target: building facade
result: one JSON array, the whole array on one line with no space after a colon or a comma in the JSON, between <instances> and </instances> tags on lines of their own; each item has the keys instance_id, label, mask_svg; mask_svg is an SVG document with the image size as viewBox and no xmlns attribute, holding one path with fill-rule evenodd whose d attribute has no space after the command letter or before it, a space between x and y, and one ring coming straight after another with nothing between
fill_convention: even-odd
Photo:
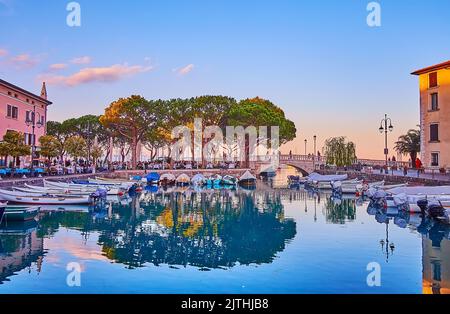
<instances>
[{"instance_id":1,"label":"building facade","mask_svg":"<svg viewBox=\"0 0 450 314\"><path fill-rule=\"evenodd\" d=\"M26 145L38 145L38 141L40 137L46 134L47 111L47 107L52 104L47 98L47 92L45 83L43 83L40 96L19 87L6 81L0 79L0 142L7 131L17 131L24 134ZM35 130L33 138L33 128L30 122L35 116Z\"/></svg>"},{"instance_id":2,"label":"building facade","mask_svg":"<svg viewBox=\"0 0 450 314\"><path fill-rule=\"evenodd\" d=\"M415 71L411 74L419 76L420 100L420 115L421 137L421 159L425 168L432 169L439 169L444 168L450 171L450 61Z\"/></svg>"}]
</instances>

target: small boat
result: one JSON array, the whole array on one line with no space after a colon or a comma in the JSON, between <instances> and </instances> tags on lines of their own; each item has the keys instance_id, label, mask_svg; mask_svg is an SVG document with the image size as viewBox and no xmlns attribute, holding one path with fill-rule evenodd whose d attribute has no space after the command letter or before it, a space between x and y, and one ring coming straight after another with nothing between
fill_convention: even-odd
<instances>
[{"instance_id":1,"label":"small boat","mask_svg":"<svg viewBox=\"0 0 450 314\"><path fill-rule=\"evenodd\" d=\"M136 182L124 181L110 181L94 179L88 179L87 181L83 180L73 180L74 184L99 186L106 187L119 188L127 190Z\"/></svg>"},{"instance_id":2,"label":"small boat","mask_svg":"<svg viewBox=\"0 0 450 314\"><path fill-rule=\"evenodd\" d=\"M5 209L4 216L4 220L5 222L14 221L26 221L33 220L37 215L39 211L39 207L35 207L15 206L7 206Z\"/></svg>"},{"instance_id":3,"label":"small boat","mask_svg":"<svg viewBox=\"0 0 450 314\"><path fill-rule=\"evenodd\" d=\"M223 185L228 186L235 186L237 183L237 179L234 177L230 175L225 175L222 180Z\"/></svg>"},{"instance_id":4,"label":"small boat","mask_svg":"<svg viewBox=\"0 0 450 314\"><path fill-rule=\"evenodd\" d=\"M179 186L186 186L190 184L190 179L188 175L186 174L180 174L176 179L176 184Z\"/></svg>"},{"instance_id":5,"label":"small boat","mask_svg":"<svg viewBox=\"0 0 450 314\"><path fill-rule=\"evenodd\" d=\"M30 204L45 205L54 205L63 204L68 205L87 204L91 203L91 196L67 196L45 195L32 195L25 193L15 191L3 190L0 189L0 200L3 200L14 203Z\"/></svg>"},{"instance_id":6,"label":"small boat","mask_svg":"<svg viewBox=\"0 0 450 314\"><path fill-rule=\"evenodd\" d=\"M151 172L146 176L147 184L151 184L150 185L154 184L158 184L160 180L161 176L157 173L155 172Z\"/></svg>"},{"instance_id":7,"label":"small boat","mask_svg":"<svg viewBox=\"0 0 450 314\"><path fill-rule=\"evenodd\" d=\"M212 182L214 186L220 186L222 183L223 177L221 175L215 174L217 175L212 176Z\"/></svg>"},{"instance_id":8,"label":"small boat","mask_svg":"<svg viewBox=\"0 0 450 314\"><path fill-rule=\"evenodd\" d=\"M162 186L166 186L173 185L176 183L176 178L173 174L167 173L160 176L160 181L159 181Z\"/></svg>"},{"instance_id":9,"label":"small boat","mask_svg":"<svg viewBox=\"0 0 450 314\"><path fill-rule=\"evenodd\" d=\"M255 176L251 174L251 172L247 170L239 179L238 184L244 187L256 187L256 182L257 180Z\"/></svg>"},{"instance_id":10,"label":"small boat","mask_svg":"<svg viewBox=\"0 0 450 314\"><path fill-rule=\"evenodd\" d=\"M54 188L67 190L75 192L75 191L84 192L94 193L100 189L105 189L108 195L123 195L125 191L127 191L131 186L127 188L116 186L112 186L93 184L88 185L76 184L72 183L58 182L43 180L45 188Z\"/></svg>"},{"instance_id":11,"label":"small boat","mask_svg":"<svg viewBox=\"0 0 450 314\"><path fill-rule=\"evenodd\" d=\"M197 174L192 177L191 182L194 186L202 186L206 184L206 179L204 175L200 174Z\"/></svg>"},{"instance_id":12,"label":"small boat","mask_svg":"<svg viewBox=\"0 0 450 314\"><path fill-rule=\"evenodd\" d=\"M7 202L6 201L4 202L5 201L0 201L0 222L2 221L6 206L7 206Z\"/></svg>"},{"instance_id":13,"label":"small boat","mask_svg":"<svg viewBox=\"0 0 450 314\"><path fill-rule=\"evenodd\" d=\"M273 166L269 166L269 167L263 170L259 173L260 176L268 178L271 177L275 177L277 169L276 170Z\"/></svg>"}]
</instances>

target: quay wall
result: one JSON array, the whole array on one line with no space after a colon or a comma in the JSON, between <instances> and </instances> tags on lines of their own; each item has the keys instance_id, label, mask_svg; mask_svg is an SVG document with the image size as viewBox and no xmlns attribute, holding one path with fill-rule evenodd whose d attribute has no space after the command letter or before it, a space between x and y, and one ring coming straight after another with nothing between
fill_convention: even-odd
<instances>
[{"instance_id":1,"label":"quay wall","mask_svg":"<svg viewBox=\"0 0 450 314\"><path fill-rule=\"evenodd\" d=\"M417 185L431 186L435 186L450 185L450 181L441 180L437 179L416 177L409 176L387 175L379 173L365 173L354 171L341 171L321 170L316 172L324 175L335 174L347 174L350 179L361 179L374 182L383 180L390 184L400 184L407 183L412 186Z\"/></svg>"}]
</instances>

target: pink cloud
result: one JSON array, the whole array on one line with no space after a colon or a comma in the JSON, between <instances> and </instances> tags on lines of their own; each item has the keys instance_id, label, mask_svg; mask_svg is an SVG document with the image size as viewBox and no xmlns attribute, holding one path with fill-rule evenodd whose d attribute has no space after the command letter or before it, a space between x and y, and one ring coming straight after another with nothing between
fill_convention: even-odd
<instances>
[{"instance_id":1,"label":"pink cloud","mask_svg":"<svg viewBox=\"0 0 450 314\"><path fill-rule=\"evenodd\" d=\"M33 57L28 54L22 54L15 56L10 59L10 62L14 65L19 68L28 68L33 67L38 64L38 59Z\"/></svg>"},{"instance_id":2,"label":"pink cloud","mask_svg":"<svg viewBox=\"0 0 450 314\"><path fill-rule=\"evenodd\" d=\"M174 72L175 72L179 75L183 76L189 74L194 68L195 67L194 64L190 64L186 66L178 69L175 69Z\"/></svg>"},{"instance_id":3,"label":"pink cloud","mask_svg":"<svg viewBox=\"0 0 450 314\"><path fill-rule=\"evenodd\" d=\"M75 58L71 60L71 63L80 65L84 64L88 64L91 63L92 59L92 58L88 56L85 56L81 57Z\"/></svg>"},{"instance_id":4,"label":"pink cloud","mask_svg":"<svg viewBox=\"0 0 450 314\"><path fill-rule=\"evenodd\" d=\"M99 67L85 68L69 76L55 75L42 75L38 77L39 81L45 80L48 84L55 85L63 85L71 87L94 82L103 82L105 83L118 81L126 77L140 73L147 72L154 68L150 66L146 67L137 65L135 66L129 66L126 64L117 64L107 67Z\"/></svg>"},{"instance_id":5,"label":"pink cloud","mask_svg":"<svg viewBox=\"0 0 450 314\"><path fill-rule=\"evenodd\" d=\"M8 51L6 49L0 48L0 57L3 57L8 55Z\"/></svg>"},{"instance_id":6,"label":"pink cloud","mask_svg":"<svg viewBox=\"0 0 450 314\"><path fill-rule=\"evenodd\" d=\"M60 63L58 64L53 64L49 66L50 70L56 71L61 70L67 68L67 64Z\"/></svg>"}]
</instances>

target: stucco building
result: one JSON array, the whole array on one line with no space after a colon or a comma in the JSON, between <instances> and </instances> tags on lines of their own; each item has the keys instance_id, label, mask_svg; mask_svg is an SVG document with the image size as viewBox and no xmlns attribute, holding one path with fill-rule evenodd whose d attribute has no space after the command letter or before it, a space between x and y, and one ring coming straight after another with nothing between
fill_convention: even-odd
<instances>
[{"instance_id":1,"label":"stucco building","mask_svg":"<svg viewBox=\"0 0 450 314\"><path fill-rule=\"evenodd\" d=\"M38 139L46 133L47 111L47 107L52 104L47 98L47 90L44 82L39 96L4 80L0 79L0 142L8 130L17 131L25 134L25 144L32 145L34 141L38 147ZM32 125L26 123L27 119L32 121L33 112L36 112L35 117L35 135L33 139Z\"/></svg>"},{"instance_id":2,"label":"stucco building","mask_svg":"<svg viewBox=\"0 0 450 314\"><path fill-rule=\"evenodd\" d=\"M421 137L421 159L425 168L432 169L437 169L444 168L450 171L450 61L449 61L415 71L411 74L419 76L420 100L420 115Z\"/></svg>"}]
</instances>

